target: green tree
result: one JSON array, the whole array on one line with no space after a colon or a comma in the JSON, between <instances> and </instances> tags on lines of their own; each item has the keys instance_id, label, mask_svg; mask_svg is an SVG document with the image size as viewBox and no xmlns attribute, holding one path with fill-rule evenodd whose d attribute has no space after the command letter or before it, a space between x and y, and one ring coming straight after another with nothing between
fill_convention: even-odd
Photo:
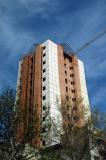
<instances>
[{"instance_id":1,"label":"green tree","mask_svg":"<svg viewBox=\"0 0 106 160\"><path fill-rule=\"evenodd\" d=\"M35 133L33 125L37 122L34 121L37 121L36 117L30 121L29 125L27 126L26 131L23 138L21 142L17 142L17 127L20 121L20 119L24 119L26 114L26 112L21 112L17 114L19 102L15 102L15 97L14 90L9 88L7 88L5 92L3 92L0 96L0 154L3 156L4 153L4 159L7 160L22 160L29 159L34 156L35 152L35 150L31 147L30 143ZM37 108L37 106L34 107ZM35 111L36 113L36 110Z\"/></svg>"},{"instance_id":2,"label":"green tree","mask_svg":"<svg viewBox=\"0 0 106 160\"><path fill-rule=\"evenodd\" d=\"M8 87L0 96L0 142L3 141L8 141L11 134L11 121L13 120L14 114L14 107L15 93L13 89L11 89Z\"/></svg>"},{"instance_id":3,"label":"green tree","mask_svg":"<svg viewBox=\"0 0 106 160\"><path fill-rule=\"evenodd\" d=\"M57 146L53 147L55 148L46 148L41 150L41 160L53 160L51 159L58 160L90 160L92 156L97 158L96 154L93 153L96 148L97 150L97 156L99 153L98 143L98 139L100 139L101 138L105 140L104 138L106 134L105 133L105 127L106 123L105 118L105 114L101 114L103 113L101 111L97 109L93 110L91 115L89 114L88 113L88 111L84 105L83 107L82 100L77 101L75 105L74 103L74 107L73 104L66 100L59 106L59 109L61 113L63 121L64 121L62 129L62 133L61 130L59 127L60 121L59 119L55 124L51 119L51 126L54 128L55 136L60 137L60 144L57 143L59 147L57 151ZM81 127L77 122L80 120L78 119L80 118L81 119L85 118L86 120ZM79 116L80 117L73 120L73 118L75 115L73 111L73 108L79 112L77 112ZM101 125L102 123L102 129L100 128L98 128L100 123ZM80 108L80 110L79 110L76 109ZM86 118L88 116L89 115L89 118ZM53 137L52 142L54 139ZM101 145L100 150L102 147Z\"/></svg>"}]
</instances>

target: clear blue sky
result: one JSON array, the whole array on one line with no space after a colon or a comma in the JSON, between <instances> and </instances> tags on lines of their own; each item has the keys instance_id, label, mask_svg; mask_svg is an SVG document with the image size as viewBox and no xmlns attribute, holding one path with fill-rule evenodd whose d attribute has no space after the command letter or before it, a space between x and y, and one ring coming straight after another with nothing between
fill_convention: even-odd
<instances>
[{"instance_id":1,"label":"clear blue sky","mask_svg":"<svg viewBox=\"0 0 106 160\"><path fill-rule=\"evenodd\" d=\"M18 67L18 63L22 56L26 53L33 43L40 42L40 43L46 40L46 39L50 39L57 43L65 42L71 45L74 51L75 51L82 45L87 41L93 38L97 34L106 29L106 0L0 0L0 91L4 90L8 85L15 88L16 86L17 75ZM79 58L84 61L85 67L86 77L89 96L91 106L99 106L101 109L106 111L106 35L105 35L80 53Z\"/></svg>"}]
</instances>

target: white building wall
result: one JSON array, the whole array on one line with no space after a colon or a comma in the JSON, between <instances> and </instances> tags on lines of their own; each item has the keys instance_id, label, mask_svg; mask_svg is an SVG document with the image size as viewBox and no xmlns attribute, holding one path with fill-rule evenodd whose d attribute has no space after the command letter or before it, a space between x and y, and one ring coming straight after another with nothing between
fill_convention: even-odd
<instances>
[{"instance_id":1,"label":"white building wall","mask_svg":"<svg viewBox=\"0 0 106 160\"><path fill-rule=\"evenodd\" d=\"M89 119L86 117L90 117L90 112L91 114L90 109L89 102L87 89L86 84L86 82L85 75L83 62L80 60L78 60L78 67L79 71L80 85L81 93L81 97L83 100L83 104L85 108L85 120Z\"/></svg>"},{"instance_id":2,"label":"white building wall","mask_svg":"<svg viewBox=\"0 0 106 160\"><path fill-rule=\"evenodd\" d=\"M42 117L43 117L46 111L43 110L43 106L46 105L46 109L48 107L50 107L49 113L50 119L51 117L52 126L50 132L49 137L46 142L46 146L48 146L56 144L59 140L57 135L54 135L54 133L53 129L54 125L52 124L59 124L60 126L61 116L61 115L59 111L59 104L61 103L60 92L59 76L58 69L58 60L57 45L51 41L49 40L48 40L41 45L47 47L43 50L43 54L45 54L45 56L42 55L42 88L45 86L47 88L43 91L42 89ZM44 82L43 79L45 76L46 80ZM44 101L43 99L43 95L44 96L46 97ZM43 61L47 62L43 65ZM43 73L43 71L45 68L45 73ZM43 122L43 124L44 126L46 122ZM45 132L44 134L46 134ZM42 139L43 141L43 138ZM45 138L44 139L45 141Z\"/></svg>"},{"instance_id":3,"label":"white building wall","mask_svg":"<svg viewBox=\"0 0 106 160\"><path fill-rule=\"evenodd\" d=\"M16 103L18 101L19 97L19 91L20 89L19 88L21 84L20 77L21 79L21 69L22 59L19 63L18 72L17 84L16 95Z\"/></svg>"}]
</instances>

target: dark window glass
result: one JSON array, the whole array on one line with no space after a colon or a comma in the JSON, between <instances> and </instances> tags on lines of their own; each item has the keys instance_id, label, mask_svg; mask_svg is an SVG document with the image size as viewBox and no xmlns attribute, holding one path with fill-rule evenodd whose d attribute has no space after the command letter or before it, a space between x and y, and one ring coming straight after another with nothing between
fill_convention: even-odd
<instances>
[{"instance_id":1,"label":"dark window glass","mask_svg":"<svg viewBox=\"0 0 106 160\"><path fill-rule=\"evenodd\" d=\"M70 67L70 70L74 69L72 68L74 67Z\"/></svg>"},{"instance_id":2,"label":"dark window glass","mask_svg":"<svg viewBox=\"0 0 106 160\"><path fill-rule=\"evenodd\" d=\"M46 108L45 104L43 107L43 110L47 109Z\"/></svg>"},{"instance_id":3,"label":"dark window glass","mask_svg":"<svg viewBox=\"0 0 106 160\"><path fill-rule=\"evenodd\" d=\"M74 75L75 74L70 74L70 77L73 77Z\"/></svg>"},{"instance_id":4,"label":"dark window glass","mask_svg":"<svg viewBox=\"0 0 106 160\"><path fill-rule=\"evenodd\" d=\"M66 92L68 92L68 87L66 87Z\"/></svg>"},{"instance_id":5,"label":"dark window glass","mask_svg":"<svg viewBox=\"0 0 106 160\"><path fill-rule=\"evenodd\" d=\"M69 100L69 96L66 96L66 99Z\"/></svg>"},{"instance_id":6,"label":"dark window glass","mask_svg":"<svg viewBox=\"0 0 106 160\"><path fill-rule=\"evenodd\" d=\"M47 79L44 77L43 80L44 81Z\"/></svg>"},{"instance_id":7,"label":"dark window glass","mask_svg":"<svg viewBox=\"0 0 106 160\"><path fill-rule=\"evenodd\" d=\"M47 88L44 86L43 89L44 90Z\"/></svg>"},{"instance_id":8,"label":"dark window glass","mask_svg":"<svg viewBox=\"0 0 106 160\"><path fill-rule=\"evenodd\" d=\"M74 92L75 94L75 90L71 90L73 94Z\"/></svg>"},{"instance_id":9,"label":"dark window glass","mask_svg":"<svg viewBox=\"0 0 106 160\"><path fill-rule=\"evenodd\" d=\"M67 83L67 79L65 79L65 83Z\"/></svg>"},{"instance_id":10,"label":"dark window glass","mask_svg":"<svg viewBox=\"0 0 106 160\"><path fill-rule=\"evenodd\" d=\"M42 128L42 133L45 133L46 132L46 128L44 128L46 127Z\"/></svg>"},{"instance_id":11,"label":"dark window glass","mask_svg":"<svg viewBox=\"0 0 106 160\"><path fill-rule=\"evenodd\" d=\"M43 46L43 51L46 47L47 46Z\"/></svg>"},{"instance_id":12,"label":"dark window glass","mask_svg":"<svg viewBox=\"0 0 106 160\"><path fill-rule=\"evenodd\" d=\"M76 101L76 98L72 98L72 101Z\"/></svg>"},{"instance_id":13,"label":"dark window glass","mask_svg":"<svg viewBox=\"0 0 106 160\"><path fill-rule=\"evenodd\" d=\"M43 73L46 72L45 68L44 70L43 68Z\"/></svg>"},{"instance_id":14,"label":"dark window glass","mask_svg":"<svg viewBox=\"0 0 106 160\"><path fill-rule=\"evenodd\" d=\"M47 55L44 53L43 56L44 57Z\"/></svg>"},{"instance_id":15,"label":"dark window glass","mask_svg":"<svg viewBox=\"0 0 106 160\"><path fill-rule=\"evenodd\" d=\"M45 121L45 117L43 117L43 121Z\"/></svg>"},{"instance_id":16,"label":"dark window glass","mask_svg":"<svg viewBox=\"0 0 106 160\"><path fill-rule=\"evenodd\" d=\"M77 121L79 120L78 116L74 116L73 118L76 122Z\"/></svg>"},{"instance_id":17,"label":"dark window glass","mask_svg":"<svg viewBox=\"0 0 106 160\"><path fill-rule=\"evenodd\" d=\"M69 62L73 63L72 62L72 58L68 60L70 61Z\"/></svg>"},{"instance_id":18,"label":"dark window glass","mask_svg":"<svg viewBox=\"0 0 106 160\"><path fill-rule=\"evenodd\" d=\"M42 141L42 145L45 146L45 141Z\"/></svg>"},{"instance_id":19,"label":"dark window glass","mask_svg":"<svg viewBox=\"0 0 106 160\"><path fill-rule=\"evenodd\" d=\"M43 100L47 99L46 98L46 96L43 96Z\"/></svg>"},{"instance_id":20,"label":"dark window glass","mask_svg":"<svg viewBox=\"0 0 106 160\"><path fill-rule=\"evenodd\" d=\"M46 64L46 61L43 61L43 65Z\"/></svg>"},{"instance_id":21,"label":"dark window glass","mask_svg":"<svg viewBox=\"0 0 106 160\"><path fill-rule=\"evenodd\" d=\"M72 82L70 83L73 85L76 83Z\"/></svg>"}]
</instances>

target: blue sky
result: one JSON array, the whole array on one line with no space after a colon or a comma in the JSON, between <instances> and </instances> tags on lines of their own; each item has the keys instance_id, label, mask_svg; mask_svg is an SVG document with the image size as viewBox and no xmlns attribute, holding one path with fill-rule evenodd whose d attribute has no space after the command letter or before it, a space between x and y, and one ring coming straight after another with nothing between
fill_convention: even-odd
<instances>
[{"instance_id":1,"label":"blue sky","mask_svg":"<svg viewBox=\"0 0 106 160\"><path fill-rule=\"evenodd\" d=\"M106 0L0 0L0 91L4 90L8 85L15 88L16 86L17 75L18 67L18 63L22 56L27 53L32 44L37 42L43 43L46 39L50 39L57 43L65 42L71 45L74 51L75 51L86 42L91 39L99 33L106 29ZM106 96L106 35L105 35L99 39L94 43L84 50L80 52L79 57L84 63L88 90L90 101L91 106L97 106L106 111L106 100L105 102Z\"/></svg>"}]
</instances>

